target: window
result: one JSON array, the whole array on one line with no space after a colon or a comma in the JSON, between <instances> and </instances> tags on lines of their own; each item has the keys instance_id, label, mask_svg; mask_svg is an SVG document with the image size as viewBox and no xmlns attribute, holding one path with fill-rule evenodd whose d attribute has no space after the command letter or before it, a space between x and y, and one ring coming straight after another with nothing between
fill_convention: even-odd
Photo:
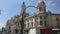
<instances>
[{"instance_id":1,"label":"window","mask_svg":"<svg viewBox=\"0 0 60 34\"><path fill-rule=\"evenodd\" d=\"M46 19L46 16L44 16L44 19Z\"/></svg>"},{"instance_id":2,"label":"window","mask_svg":"<svg viewBox=\"0 0 60 34\"><path fill-rule=\"evenodd\" d=\"M33 21L32 23L32 28L33 26Z\"/></svg>"},{"instance_id":3,"label":"window","mask_svg":"<svg viewBox=\"0 0 60 34\"><path fill-rule=\"evenodd\" d=\"M46 21L44 21L44 25L46 25Z\"/></svg>"},{"instance_id":4,"label":"window","mask_svg":"<svg viewBox=\"0 0 60 34\"><path fill-rule=\"evenodd\" d=\"M56 21L60 20L58 19L60 18L56 18Z\"/></svg>"},{"instance_id":5,"label":"window","mask_svg":"<svg viewBox=\"0 0 60 34\"><path fill-rule=\"evenodd\" d=\"M42 7L39 7L40 12L42 9Z\"/></svg>"},{"instance_id":6,"label":"window","mask_svg":"<svg viewBox=\"0 0 60 34\"><path fill-rule=\"evenodd\" d=\"M40 16L40 19L42 19L42 16Z\"/></svg>"},{"instance_id":7,"label":"window","mask_svg":"<svg viewBox=\"0 0 60 34\"><path fill-rule=\"evenodd\" d=\"M15 33L18 33L18 31L19 30L15 29Z\"/></svg>"},{"instance_id":8,"label":"window","mask_svg":"<svg viewBox=\"0 0 60 34\"><path fill-rule=\"evenodd\" d=\"M43 24L41 20L40 23L41 26Z\"/></svg>"},{"instance_id":9,"label":"window","mask_svg":"<svg viewBox=\"0 0 60 34\"><path fill-rule=\"evenodd\" d=\"M57 26L58 29L59 27L59 23L58 21L56 26Z\"/></svg>"}]
</instances>

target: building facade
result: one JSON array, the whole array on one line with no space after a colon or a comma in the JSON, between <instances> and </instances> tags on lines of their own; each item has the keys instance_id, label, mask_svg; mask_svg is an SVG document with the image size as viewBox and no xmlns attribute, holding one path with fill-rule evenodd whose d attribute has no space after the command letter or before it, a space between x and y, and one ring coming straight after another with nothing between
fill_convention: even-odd
<instances>
[{"instance_id":1,"label":"building facade","mask_svg":"<svg viewBox=\"0 0 60 34\"><path fill-rule=\"evenodd\" d=\"M23 34L41 34L40 29L43 29L43 28L51 28L51 29L58 28L59 29L60 28L60 14L56 14L56 13L51 13L51 11L48 10L48 12L46 12L46 5L45 2L42 0L42 1L40 1L37 3L37 7L36 8L37 8L37 10L36 13L32 15L30 15L28 13L26 13L26 6L25 3L23 2L22 7L21 7L21 14L20 15L14 16L14 17L7 21L7 23L6 23L6 27L5 26L6 34L10 33L9 34L20 34L22 30L23 30ZM22 20L22 19L24 19ZM23 18L22 17L23 17ZM22 18L22 19L21 18ZM24 27L23 27L24 26ZM22 29L23 28L23 29ZM59 33L58 34L59 34Z\"/></svg>"}]
</instances>

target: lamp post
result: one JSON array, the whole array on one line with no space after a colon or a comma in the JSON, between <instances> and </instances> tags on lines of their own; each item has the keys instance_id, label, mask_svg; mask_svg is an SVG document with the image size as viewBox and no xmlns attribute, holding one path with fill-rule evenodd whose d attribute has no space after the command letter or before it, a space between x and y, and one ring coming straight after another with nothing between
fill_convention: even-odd
<instances>
[{"instance_id":1,"label":"lamp post","mask_svg":"<svg viewBox=\"0 0 60 34\"><path fill-rule=\"evenodd\" d=\"M30 7L38 8L34 6L27 6L26 8L25 3L26 2L23 2L22 7L22 12L21 16L22 16L20 21L21 29L21 33L19 34L23 34L24 28L24 22L25 14L25 10Z\"/></svg>"}]
</instances>

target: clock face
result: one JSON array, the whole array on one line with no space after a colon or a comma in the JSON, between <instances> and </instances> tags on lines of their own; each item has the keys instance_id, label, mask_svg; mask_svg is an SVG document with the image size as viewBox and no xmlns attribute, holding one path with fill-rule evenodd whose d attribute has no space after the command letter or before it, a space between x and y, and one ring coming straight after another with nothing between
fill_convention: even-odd
<instances>
[{"instance_id":1,"label":"clock face","mask_svg":"<svg viewBox=\"0 0 60 34\"><path fill-rule=\"evenodd\" d=\"M39 7L40 12L42 9L42 7Z\"/></svg>"}]
</instances>

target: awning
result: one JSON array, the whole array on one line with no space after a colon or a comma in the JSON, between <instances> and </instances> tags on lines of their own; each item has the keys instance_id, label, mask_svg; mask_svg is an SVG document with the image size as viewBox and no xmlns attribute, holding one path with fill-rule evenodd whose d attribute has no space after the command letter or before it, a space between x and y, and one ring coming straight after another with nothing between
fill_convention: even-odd
<instances>
[{"instance_id":1,"label":"awning","mask_svg":"<svg viewBox=\"0 0 60 34\"><path fill-rule=\"evenodd\" d=\"M60 30L60 29L51 29L54 30Z\"/></svg>"}]
</instances>

